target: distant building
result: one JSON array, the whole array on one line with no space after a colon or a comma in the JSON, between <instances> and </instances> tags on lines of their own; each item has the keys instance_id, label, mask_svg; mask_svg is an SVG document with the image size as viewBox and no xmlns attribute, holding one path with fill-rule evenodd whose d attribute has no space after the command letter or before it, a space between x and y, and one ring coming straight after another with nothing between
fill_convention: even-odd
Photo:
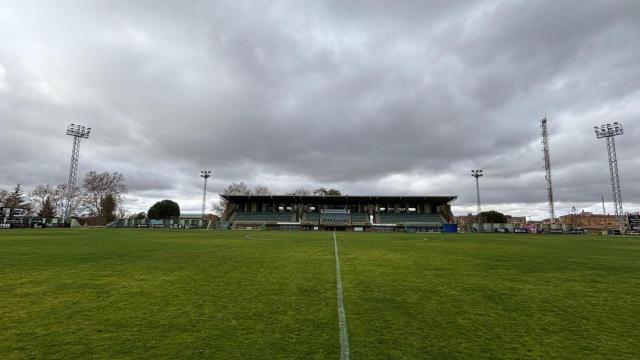
<instances>
[{"instance_id":1,"label":"distant building","mask_svg":"<svg viewBox=\"0 0 640 360\"><path fill-rule=\"evenodd\" d=\"M465 229L470 226L474 223L477 223L477 215L470 214L462 216L456 216L455 219L457 223L461 229ZM517 216L505 215L507 224L524 225L528 223L526 216L517 217Z\"/></svg>"},{"instance_id":2,"label":"distant building","mask_svg":"<svg viewBox=\"0 0 640 360\"><path fill-rule=\"evenodd\" d=\"M612 229L617 226L617 220L615 215L603 214L594 214L590 212L585 212L583 211L579 213L564 215L559 217L559 223L589 230L601 230L607 228Z\"/></svg>"},{"instance_id":3,"label":"distant building","mask_svg":"<svg viewBox=\"0 0 640 360\"><path fill-rule=\"evenodd\" d=\"M509 224L522 225L527 224L527 221L526 216L516 217L517 216L506 215L507 223Z\"/></svg>"}]
</instances>

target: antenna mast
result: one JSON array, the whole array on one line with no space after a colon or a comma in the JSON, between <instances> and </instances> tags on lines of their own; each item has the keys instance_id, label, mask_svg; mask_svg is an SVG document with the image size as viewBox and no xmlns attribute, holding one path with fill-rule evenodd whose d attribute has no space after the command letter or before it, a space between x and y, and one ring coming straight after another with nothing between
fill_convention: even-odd
<instances>
[{"instance_id":1,"label":"antenna mast","mask_svg":"<svg viewBox=\"0 0 640 360\"><path fill-rule=\"evenodd\" d=\"M547 184L547 190L548 204L551 223L555 223L554 200L553 195L552 180L550 158L549 141L547 125L547 120L546 115L541 121L541 132L544 158L544 167L546 172L545 177Z\"/></svg>"}]
</instances>

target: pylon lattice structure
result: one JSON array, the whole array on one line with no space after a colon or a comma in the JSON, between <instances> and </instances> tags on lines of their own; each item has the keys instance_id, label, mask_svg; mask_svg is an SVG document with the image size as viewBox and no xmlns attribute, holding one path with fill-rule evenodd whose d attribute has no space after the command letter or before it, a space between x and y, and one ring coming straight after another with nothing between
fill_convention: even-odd
<instances>
[{"instance_id":1,"label":"pylon lattice structure","mask_svg":"<svg viewBox=\"0 0 640 360\"><path fill-rule=\"evenodd\" d=\"M204 188L203 192L202 209L201 215L204 218L206 211L206 201L207 183L208 179L211 175L211 171L209 170L204 170L200 171L200 177L204 178Z\"/></svg>"},{"instance_id":2,"label":"pylon lattice structure","mask_svg":"<svg viewBox=\"0 0 640 360\"><path fill-rule=\"evenodd\" d=\"M547 125L547 121L546 117L541 120L541 134L542 138L544 167L546 172L545 177L547 184L547 199L549 210L549 214L551 223L555 223L555 219L554 202L552 181L551 166L550 158L549 141Z\"/></svg>"},{"instance_id":3,"label":"pylon lattice structure","mask_svg":"<svg viewBox=\"0 0 640 360\"><path fill-rule=\"evenodd\" d=\"M479 178L483 176L483 170L478 169L476 170L471 170L471 174L475 179L476 184L477 204L477 213L480 214L481 212L481 202L480 197L479 182Z\"/></svg>"},{"instance_id":4,"label":"pylon lattice structure","mask_svg":"<svg viewBox=\"0 0 640 360\"><path fill-rule=\"evenodd\" d=\"M594 128L597 138L605 138L606 140L609 164L610 177L612 190L613 203L618 227L623 234L626 230L626 226L624 218L624 213L622 203L622 198L618 167L615 141L615 137L624 134L624 130L621 123L614 122L613 124L606 124L599 126L594 126Z\"/></svg>"},{"instance_id":5,"label":"pylon lattice structure","mask_svg":"<svg viewBox=\"0 0 640 360\"><path fill-rule=\"evenodd\" d=\"M83 138L88 139L92 129L81 125L74 124L70 124L67 129L66 134L74 138L68 179L66 193L66 199L64 219L66 220L70 220L73 194L74 193L77 175L80 146L80 140Z\"/></svg>"}]
</instances>

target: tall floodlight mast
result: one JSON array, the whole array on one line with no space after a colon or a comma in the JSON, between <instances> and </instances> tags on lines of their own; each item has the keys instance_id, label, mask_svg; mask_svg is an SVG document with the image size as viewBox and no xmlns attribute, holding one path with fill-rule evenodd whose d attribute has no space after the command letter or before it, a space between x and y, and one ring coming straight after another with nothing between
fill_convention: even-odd
<instances>
[{"instance_id":1,"label":"tall floodlight mast","mask_svg":"<svg viewBox=\"0 0 640 360\"><path fill-rule=\"evenodd\" d=\"M480 214L481 212L480 189L479 191L479 178L483 176L483 170L479 169L475 170L471 170L471 174L475 179L476 184L477 202L477 213Z\"/></svg>"},{"instance_id":2,"label":"tall floodlight mast","mask_svg":"<svg viewBox=\"0 0 640 360\"><path fill-rule=\"evenodd\" d=\"M544 167L546 172L545 177L547 184L547 192L549 212L551 223L555 223L554 201L553 194L552 180L551 169L550 157L549 142L547 124L547 119L546 117L541 120L541 131L543 150Z\"/></svg>"},{"instance_id":3,"label":"tall floodlight mast","mask_svg":"<svg viewBox=\"0 0 640 360\"><path fill-rule=\"evenodd\" d=\"M615 136L623 135L624 131L621 123L615 122L612 124L606 124L599 126L593 126L598 139L602 138L606 139L607 148L609 163L610 176L614 208L618 227L623 234L626 229L622 204L622 199L617 160L615 141Z\"/></svg>"},{"instance_id":4,"label":"tall floodlight mast","mask_svg":"<svg viewBox=\"0 0 640 360\"><path fill-rule=\"evenodd\" d=\"M606 212L605 205L604 195L602 195L602 205L604 220L604 231L605 229L608 233L608 221Z\"/></svg>"},{"instance_id":5,"label":"tall floodlight mast","mask_svg":"<svg viewBox=\"0 0 640 360\"><path fill-rule=\"evenodd\" d=\"M66 193L66 204L64 217L65 221L70 219L71 206L74 188L75 188L78 167L80 143L81 138L88 139L91 131L91 128L76 124L70 124L67 128L66 134L74 138L68 179Z\"/></svg>"},{"instance_id":6,"label":"tall floodlight mast","mask_svg":"<svg viewBox=\"0 0 640 360\"><path fill-rule=\"evenodd\" d=\"M206 210L206 202L207 182L208 178L212 175L210 170L202 170L200 171L200 175L204 180L204 189L203 193L202 210L202 217L204 217Z\"/></svg>"}]
</instances>

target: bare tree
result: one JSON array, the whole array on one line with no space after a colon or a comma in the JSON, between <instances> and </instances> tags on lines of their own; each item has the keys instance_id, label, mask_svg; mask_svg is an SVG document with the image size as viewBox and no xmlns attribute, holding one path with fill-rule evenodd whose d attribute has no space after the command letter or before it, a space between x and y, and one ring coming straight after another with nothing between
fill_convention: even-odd
<instances>
[{"instance_id":1,"label":"bare tree","mask_svg":"<svg viewBox=\"0 0 640 360\"><path fill-rule=\"evenodd\" d=\"M114 210L122 202L127 191L124 181L124 177L121 173L115 172L111 173L107 172L99 173L91 171L85 175L83 182L83 195L84 203L88 211L89 215L96 216L101 216L104 214L103 203L108 196L112 196L114 201Z\"/></svg>"},{"instance_id":2,"label":"bare tree","mask_svg":"<svg viewBox=\"0 0 640 360\"><path fill-rule=\"evenodd\" d=\"M254 195L271 195L272 193L270 189L266 186L262 185L257 185L254 189L252 193Z\"/></svg>"},{"instance_id":3,"label":"bare tree","mask_svg":"<svg viewBox=\"0 0 640 360\"><path fill-rule=\"evenodd\" d=\"M74 186L70 193L67 192L67 184L61 184L56 187L52 200L56 213L60 216L64 215L67 206L70 206L69 213L70 216L80 216L84 212L86 208L80 187ZM71 199L67 205L67 199Z\"/></svg>"},{"instance_id":4,"label":"bare tree","mask_svg":"<svg viewBox=\"0 0 640 360\"><path fill-rule=\"evenodd\" d=\"M233 183L228 186L223 190L223 194L228 195L249 195L252 193L250 188L243 182L239 182L241 183Z\"/></svg>"},{"instance_id":5,"label":"bare tree","mask_svg":"<svg viewBox=\"0 0 640 360\"><path fill-rule=\"evenodd\" d=\"M221 199L212 202L212 207L213 213L219 216L221 216L223 213L225 209L226 205L226 203L223 198L219 198Z\"/></svg>"},{"instance_id":6,"label":"bare tree","mask_svg":"<svg viewBox=\"0 0 640 360\"><path fill-rule=\"evenodd\" d=\"M244 182L233 183L228 186L221 192L225 195L268 195L272 194L271 190L267 186L261 185L257 185L252 191ZM228 206L227 208L228 203L225 199L221 198L219 202L214 202L213 206L214 212L222 216L223 216L225 212L229 211Z\"/></svg>"},{"instance_id":7,"label":"bare tree","mask_svg":"<svg viewBox=\"0 0 640 360\"><path fill-rule=\"evenodd\" d=\"M339 190L331 188L330 189L326 189L323 187L320 188L313 191L313 194L317 195L334 196L340 196L341 194L341 192Z\"/></svg>"},{"instance_id":8,"label":"bare tree","mask_svg":"<svg viewBox=\"0 0 640 360\"><path fill-rule=\"evenodd\" d=\"M31 201L33 208L36 213L41 212L43 206L46 200L49 199L49 202L52 203L52 197L55 197L56 189L48 184L43 185L37 185L34 190L29 193L29 197Z\"/></svg>"},{"instance_id":9,"label":"bare tree","mask_svg":"<svg viewBox=\"0 0 640 360\"><path fill-rule=\"evenodd\" d=\"M303 188L299 188L288 194L289 195L302 196L306 196L311 195L311 191L309 189Z\"/></svg>"},{"instance_id":10,"label":"bare tree","mask_svg":"<svg viewBox=\"0 0 640 360\"><path fill-rule=\"evenodd\" d=\"M2 189L0 189L0 205L3 205L5 203L6 199L8 196L8 192L6 190Z\"/></svg>"},{"instance_id":11,"label":"bare tree","mask_svg":"<svg viewBox=\"0 0 640 360\"><path fill-rule=\"evenodd\" d=\"M229 185L221 192L225 195L249 195L252 193L250 188L243 182L233 183ZM219 202L214 204L213 208L215 213L216 211L220 216L225 217L225 212L229 212L228 201L223 198L220 198Z\"/></svg>"},{"instance_id":12,"label":"bare tree","mask_svg":"<svg viewBox=\"0 0 640 360\"><path fill-rule=\"evenodd\" d=\"M119 207L117 211L117 218L119 219L123 219L127 218L128 214L127 210L122 207Z\"/></svg>"}]
</instances>

